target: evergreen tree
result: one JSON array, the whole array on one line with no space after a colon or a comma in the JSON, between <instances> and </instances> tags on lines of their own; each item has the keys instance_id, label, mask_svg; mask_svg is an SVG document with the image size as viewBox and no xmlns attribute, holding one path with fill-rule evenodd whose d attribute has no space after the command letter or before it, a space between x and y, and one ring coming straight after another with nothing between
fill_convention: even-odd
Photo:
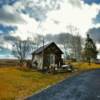
<instances>
[{"instance_id":1,"label":"evergreen tree","mask_svg":"<svg viewBox=\"0 0 100 100\"><path fill-rule=\"evenodd\" d=\"M88 33L87 36L87 37L84 50L84 56L85 60L89 62L90 64L91 60L95 60L97 57L97 52L98 54L95 43L93 41L90 37Z\"/></svg>"}]
</instances>

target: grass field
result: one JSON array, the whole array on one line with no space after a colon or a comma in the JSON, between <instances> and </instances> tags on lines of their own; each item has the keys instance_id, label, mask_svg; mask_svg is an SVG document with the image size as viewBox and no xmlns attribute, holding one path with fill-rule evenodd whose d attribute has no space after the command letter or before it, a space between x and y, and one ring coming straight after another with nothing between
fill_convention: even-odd
<instances>
[{"instance_id":1,"label":"grass field","mask_svg":"<svg viewBox=\"0 0 100 100\"><path fill-rule=\"evenodd\" d=\"M46 88L46 87L56 83L60 81L61 80L65 79L67 77L71 75L69 73L55 74L57 75L49 74L44 74L40 72L34 71L35 70L31 71L30 70L26 71L20 70L18 68L10 67L7 68L7 67L2 68L4 67L0 68L0 100L13 100L17 99L19 100L23 100L23 98L29 95L31 95L35 92L44 88Z\"/></svg>"},{"instance_id":2,"label":"grass field","mask_svg":"<svg viewBox=\"0 0 100 100\"><path fill-rule=\"evenodd\" d=\"M16 59L0 59L0 67L4 66L2 67L4 67L17 66L18 66L19 61Z\"/></svg>"},{"instance_id":3,"label":"grass field","mask_svg":"<svg viewBox=\"0 0 100 100\"><path fill-rule=\"evenodd\" d=\"M71 64L74 66L76 66L74 67L78 69L78 71L84 71L94 69L100 68L100 64L91 63L90 66L88 63L84 62L75 62Z\"/></svg>"},{"instance_id":4,"label":"grass field","mask_svg":"<svg viewBox=\"0 0 100 100\"><path fill-rule=\"evenodd\" d=\"M0 100L22 100L27 96L31 95L36 92L40 90L56 83L72 75L76 73L74 72L73 74L71 73L66 73L52 74L44 73L46 74L33 70L22 70L15 67L1 67L0 70ZM71 64L75 65L73 66L78 69L78 72L80 72L96 68L100 68L100 64L93 64L89 65L88 63L78 62L78 63L76 62Z\"/></svg>"}]
</instances>

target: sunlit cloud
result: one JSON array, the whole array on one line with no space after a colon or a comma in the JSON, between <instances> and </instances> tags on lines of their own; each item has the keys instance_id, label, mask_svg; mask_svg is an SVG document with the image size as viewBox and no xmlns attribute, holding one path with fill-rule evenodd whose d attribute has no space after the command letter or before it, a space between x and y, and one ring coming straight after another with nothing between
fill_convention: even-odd
<instances>
[{"instance_id":1,"label":"sunlit cloud","mask_svg":"<svg viewBox=\"0 0 100 100\"><path fill-rule=\"evenodd\" d=\"M11 36L15 36L14 37L18 36L23 39L26 39L27 37L31 37L37 34L41 34L44 35L49 33L53 34L57 34L63 32L69 32L69 30L67 26L71 25L78 28L79 30L80 35L83 37L85 37L88 30L93 27L98 25L94 23L94 20L98 14L100 10L100 5L95 3L94 3L91 5L88 4L82 0L44 0L23 0L19 0L12 5L4 5L0 10L2 14L1 16L0 14L0 23L2 24L16 26L17 28L18 29L13 31L13 30L9 32ZM5 16L4 18L2 17Z\"/></svg>"}]
</instances>

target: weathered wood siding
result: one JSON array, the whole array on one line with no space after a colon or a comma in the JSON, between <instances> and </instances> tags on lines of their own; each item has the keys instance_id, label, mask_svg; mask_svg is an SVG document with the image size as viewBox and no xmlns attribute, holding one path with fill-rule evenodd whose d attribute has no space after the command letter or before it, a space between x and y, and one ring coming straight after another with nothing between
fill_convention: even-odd
<instances>
[{"instance_id":1,"label":"weathered wood siding","mask_svg":"<svg viewBox=\"0 0 100 100\"><path fill-rule=\"evenodd\" d=\"M36 60L37 64L37 69L40 69L41 71L43 64L43 57L40 53L40 55L35 55L32 61L33 64ZM34 67L34 66L33 65L33 67Z\"/></svg>"},{"instance_id":2,"label":"weathered wood siding","mask_svg":"<svg viewBox=\"0 0 100 100\"><path fill-rule=\"evenodd\" d=\"M53 64L55 64L55 60L56 60L55 54L51 53L47 53L45 54L44 55L44 65L45 67L49 67L50 65L51 59L50 58L51 54L54 58L53 61L54 59Z\"/></svg>"}]
</instances>

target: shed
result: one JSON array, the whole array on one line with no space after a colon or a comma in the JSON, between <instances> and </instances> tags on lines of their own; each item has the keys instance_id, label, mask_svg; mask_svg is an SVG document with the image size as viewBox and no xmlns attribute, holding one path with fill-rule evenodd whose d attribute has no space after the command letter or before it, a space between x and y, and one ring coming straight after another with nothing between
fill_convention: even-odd
<instances>
[{"instance_id":1,"label":"shed","mask_svg":"<svg viewBox=\"0 0 100 100\"><path fill-rule=\"evenodd\" d=\"M40 70L44 69L45 68L50 68L51 65L55 65L53 66L57 65L55 66L60 67L62 64L62 57L61 57L63 53L59 47L53 42L51 43L50 43L39 48L32 53L32 66Z\"/></svg>"}]
</instances>

